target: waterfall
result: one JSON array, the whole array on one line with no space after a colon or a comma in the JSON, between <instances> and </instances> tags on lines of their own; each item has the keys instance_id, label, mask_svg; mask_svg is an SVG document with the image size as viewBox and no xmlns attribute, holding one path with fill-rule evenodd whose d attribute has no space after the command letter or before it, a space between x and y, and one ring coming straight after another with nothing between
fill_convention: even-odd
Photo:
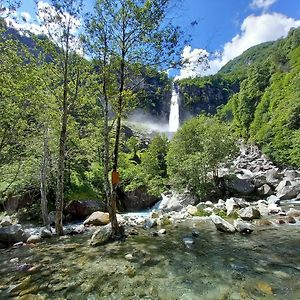
<instances>
[{"instance_id":1,"label":"waterfall","mask_svg":"<svg viewBox=\"0 0 300 300\"><path fill-rule=\"evenodd\" d=\"M176 132L179 127L179 94L178 87L173 84L171 101L170 105L169 124L169 132Z\"/></svg>"}]
</instances>

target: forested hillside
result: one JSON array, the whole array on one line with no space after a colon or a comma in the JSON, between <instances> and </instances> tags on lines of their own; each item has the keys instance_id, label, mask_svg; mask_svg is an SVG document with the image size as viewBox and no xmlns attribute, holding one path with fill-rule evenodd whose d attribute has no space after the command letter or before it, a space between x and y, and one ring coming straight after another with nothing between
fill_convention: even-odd
<instances>
[{"instance_id":1,"label":"forested hillside","mask_svg":"<svg viewBox=\"0 0 300 300\"><path fill-rule=\"evenodd\" d=\"M300 166L299 144L300 130L300 91L299 87L300 77L300 28L289 31L288 37L271 44L271 51L268 49L268 58L263 62L259 60L248 67L246 78L242 81L239 93L234 94L225 107L220 111L221 115L232 122L232 125L237 134L243 137L259 144L265 153L279 163L286 165ZM263 57L266 53L262 52Z\"/></svg>"},{"instance_id":2,"label":"forested hillside","mask_svg":"<svg viewBox=\"0 0 300 300\"><path fill-rule=\"evenodd\" d=\"M282 165L300 166L300 155L298 150L300 143L300 91L299 87L300 77L300 28L291 30L286 38L273 42L266 43L250 48L241 55L228 63L216 75L186 79L179 81L184 105L194 114L203 113L214 113L218 107L218 114L223 120L230 121L232 127L237 135L245 139L259 144L267 155Z\"/></svg>"}]
</instances>

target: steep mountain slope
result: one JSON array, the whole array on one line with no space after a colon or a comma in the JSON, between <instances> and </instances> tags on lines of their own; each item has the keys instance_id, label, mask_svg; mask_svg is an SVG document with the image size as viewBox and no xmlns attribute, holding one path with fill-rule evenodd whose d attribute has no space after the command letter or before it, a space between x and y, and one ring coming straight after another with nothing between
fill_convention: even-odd
<instances>
[{"instance_id":1,"label":"steep mountain slope","mask_svg":"<svg viewBox=\"0 0 300 300\"><path fill-rule=\"evenodd\" d=\"M228 63L215 76L200 77L182 80L178 83L181 89L183 108L193 115L203 112L208 113L215 113L219 105L218 114L224 121L229 121L232 127L239 136L252 141L258 143L267 154L279 163L286 165L300 166L300 155L299 151L300 141L300 28L290 30L286 38L273 42L264 43L249 49L241 55Z\"/></svg>"}]
</instances>

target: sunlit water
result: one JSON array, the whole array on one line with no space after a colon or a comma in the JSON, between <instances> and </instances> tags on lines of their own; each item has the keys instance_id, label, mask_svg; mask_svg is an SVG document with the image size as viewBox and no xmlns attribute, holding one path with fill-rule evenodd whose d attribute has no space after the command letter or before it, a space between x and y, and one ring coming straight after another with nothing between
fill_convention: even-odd
<instances>
[{"instance_id":1,"label":"sunlit water","mask_svg":"<svg viewBox=\"0 0 300 300\"><path fill-rule=\"evenodd\" d=\"M52 239L39 244L0 251L0 299L8 299L8 290L25 280L25 284L11 294L31 294L28 299L36 299L33 295L40 295L47 299L167 299L213 299L280 299L291 300L300 299L300 227L289 225L261 228L248 237L237 234L230 235L217 232L209 221L189 220L175 226L166 227L168 234L161 236L152 236L150 231L140 229L139 236L129 236L126 241L93 248L88 245L88 239L91 233L60 239ZM194 243L189 249L183 242L183 238L192 238ZM134 261L127 261L124 256L130 252ZM200 232L198 237L192 236L192 230ZM26 269L36 266L36 270Z\"/></svg>"}]
</instances>

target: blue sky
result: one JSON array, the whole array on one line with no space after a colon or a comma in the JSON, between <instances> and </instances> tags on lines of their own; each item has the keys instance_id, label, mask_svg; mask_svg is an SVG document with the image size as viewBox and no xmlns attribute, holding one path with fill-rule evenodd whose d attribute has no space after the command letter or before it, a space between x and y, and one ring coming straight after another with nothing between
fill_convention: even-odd
<instances>
[{"instance_id":1,"label":"blue sky","mask_svg":"<svg viewBox=\"0 0 300 300\"><path fill-rule=\"evenodd\" d=\"M178 74L180 78L199 75L214 74L228 61L237 56L250 47L259 43L267 41L274 40L286 35L290 28L300 26L300 0L178 0L171 0L175 5L170 12L174 22L182 27L192 38L190 45L186 45L182 55L184 59L189 59L190 63ZM24 0L22 6L18 12L29 19L29 14L33 18L35 5L33 0ZM199 56L205 54L209 55L210 63L210 70L204 71L197 63ZM94 1L91 0L83 2L91 9ZM197 25L191 26L192 21L197 21ZM37 25L32 30L38 30ZM27 25L24 21L22 26Z\"/></svg>"}]
</instances>

